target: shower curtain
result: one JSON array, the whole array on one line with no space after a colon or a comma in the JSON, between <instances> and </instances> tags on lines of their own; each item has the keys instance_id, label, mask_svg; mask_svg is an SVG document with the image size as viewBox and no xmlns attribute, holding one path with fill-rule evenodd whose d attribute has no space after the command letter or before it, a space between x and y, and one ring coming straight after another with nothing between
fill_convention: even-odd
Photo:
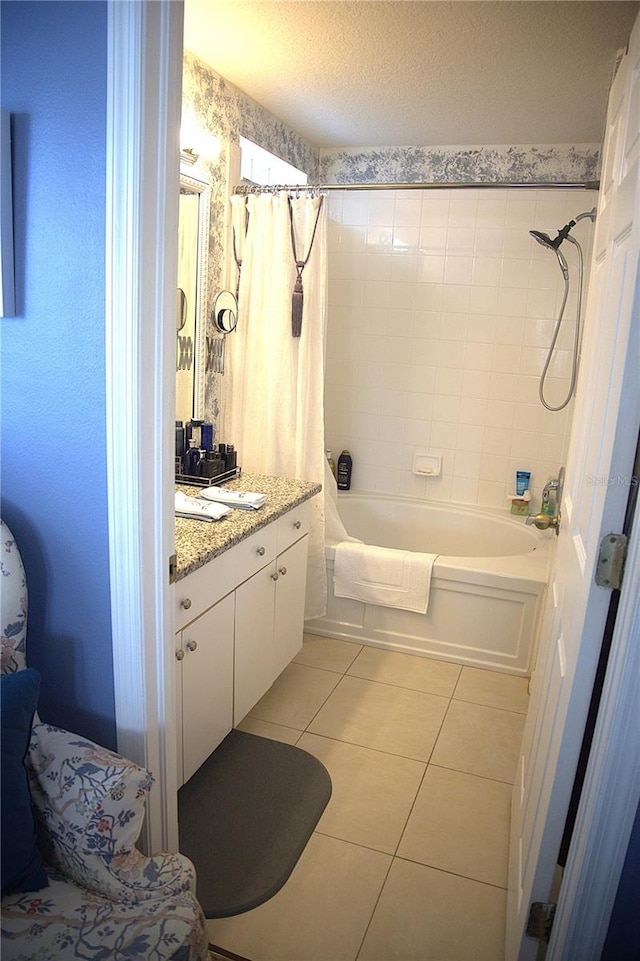
<instances>
[{"instance_id":1,"label":"shower curtain","mask_svg":"<svg viewBox=\"0 0 640 961\"><path fill-rule=\"evenodd\" d=\"M327 258L325 209L320 197L291 195L284 191L231 197L235 260L239 266L238 323L235 331L227 337L226 396L222 418L223 438L236 444L243 470L258 473L324 483L324 373ZM324 549L324 491L312 499L312 523L310 528L305 617L322 616L326 611L327 582ZM301 336L292 337L292 301L296 272L292 243L292 220L298 262L310 255L302 272L303 304Z\"/></svg>"}]
</instances>

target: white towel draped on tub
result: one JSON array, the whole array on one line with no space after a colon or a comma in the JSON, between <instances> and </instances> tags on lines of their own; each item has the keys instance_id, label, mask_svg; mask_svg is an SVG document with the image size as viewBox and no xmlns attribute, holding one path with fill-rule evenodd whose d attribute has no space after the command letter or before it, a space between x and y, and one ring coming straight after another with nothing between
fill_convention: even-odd
<instances>
[{"instance_id":1,"label":"white towel draped on tub","mask_svg":"<svg viewBox=\"0 0 640 961\"><path fill-rule=\"evenodd\" d=\"M438 555L400 550L344 541L338 544L335 551L334 574L334 594L371 604L396 608L425 614L428 607L430 586L433 564Z\"/></svg>"}]
</instances>

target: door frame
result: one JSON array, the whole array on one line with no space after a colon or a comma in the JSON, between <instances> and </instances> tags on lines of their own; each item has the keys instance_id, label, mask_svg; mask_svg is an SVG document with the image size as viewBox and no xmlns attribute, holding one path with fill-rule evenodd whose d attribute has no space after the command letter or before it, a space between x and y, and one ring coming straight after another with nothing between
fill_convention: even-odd
<instances>
[{"instance_id":1,"label":"door frame","mask_svg":"<svg viewBox=\"0 0 640 961\"><path fill-rule=\"evenodd\" d=\"M177 849L177 831L172 627L167 565L173 546L172 470L170 445L174 390L173 309L163 309L171 302L174 253L169 226L174 223L177 238L177 195L170 155L179 156L177 133L180 110L183 0L165 4L108 0L109 36L107 135L107 417L109 529L116 720L119 750L155 771L157 783L149 799L145 840L148 850ZM616 638L603 693L590 760L561 892L548 959L597 958L602 948L640 795L639 773L624 745L630 726L637 723L636 691L640 682L640 650L632 641L640 632L640 538L634 530L616 628Z\"/></svg>"},{"instance_id":2,"label":"door frame","mask_svg":"<svg viewBox=\"0 0 640 961\"><path fill-rule=\"evenodd\" d=\"M174 543L172 424L175 416L175 292L177 284L179 149L183 46L183 0L164 3L107 1L107 44L106 177L107 213L105 245L106 401L107 480L114 691L118 751L153 772L156 780L148 798L141 844L147 852L178 848L177 807L175 672L172 613L169 588L169 560Z\"/></svg>"}]
</instances>

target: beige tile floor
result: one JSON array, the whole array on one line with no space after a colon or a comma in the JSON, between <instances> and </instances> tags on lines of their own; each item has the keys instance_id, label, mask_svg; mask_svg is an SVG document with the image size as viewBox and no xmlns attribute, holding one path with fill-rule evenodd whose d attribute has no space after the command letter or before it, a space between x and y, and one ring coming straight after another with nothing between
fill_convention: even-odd
<instances>
[{"instance_id":1,"label":"beige tile floor","mask_svg":"<svg viewBox=\"0 0 640 961\"><path fill-rule=\"evenodd\" d=\"M511 791L528 700L526 679L306 634L302 651L240 725L241 729L295 744L319 758L331 773L333 795L288 882L272 899L252 911L235 917L207 922L211 942L253 961L503 961L509 819Z\"/></svg>"}]
</instances>

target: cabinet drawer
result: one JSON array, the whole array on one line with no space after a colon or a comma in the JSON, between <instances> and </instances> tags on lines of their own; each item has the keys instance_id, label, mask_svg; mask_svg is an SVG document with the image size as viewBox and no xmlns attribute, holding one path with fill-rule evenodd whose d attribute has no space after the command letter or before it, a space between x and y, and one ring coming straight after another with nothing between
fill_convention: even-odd
<instances>
[{"instance_id":1,"label":"cabinet drawer","mask_svg":"<svg viewBox=\"0 0 640 961\"><path fill-rule=\"evenodd\" d=\"M306 534L309 530L311 515L311 502L307 500L295 508L278 518L277 522L277 553L279 554Z\"/></svg>"},{"instance_id":2,"label":"cabinet drawer","mask_svg":"<svg viewBox=\"0 0 640 961\"><path fill-rule=\"evenodd\" d=\"M259 570L264 567L276 557L277 530L275 521L271 523L242 541L227 553L229 557L229 564L234 572L234 581L235 585L241 584Z\"/></svg>"},{"instance_id":3,"label":"cabinet drawer","mask_svg":"<svg viewBox=\"0 0 640 961\"><path fill-rule=\"evenodd\" d=\"M233 576L224 562L230 551L214 559L175 583L173 587L174 627L176 631L180 630L234 589L235 585Z\"/></svg>"}]
</instances>

